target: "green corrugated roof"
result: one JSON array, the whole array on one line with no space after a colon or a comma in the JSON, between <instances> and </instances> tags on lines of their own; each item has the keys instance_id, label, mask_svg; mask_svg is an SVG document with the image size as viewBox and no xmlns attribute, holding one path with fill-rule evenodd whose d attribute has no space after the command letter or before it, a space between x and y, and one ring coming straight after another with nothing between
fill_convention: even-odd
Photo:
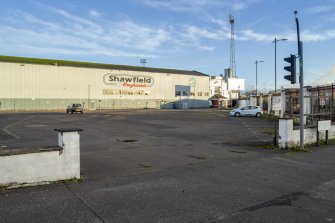
<instances>
[{"instance_id":1,"label":"green corrugated roof","mask_svg":"<svg viewBox=\"0 0 335 223\"><path fill-rule=\"evenodd\" d=\"M107 69L111 69L137 71L164 73L191 75L200 76L210 76L203 73L195 71L178 70L174 69L154 68L148 67L132 66L120 65L108 64L96 63L86 62L70 61L64 60L48 59L34 58L7 56L0 56L0 62L21 63L33 64L48 65L56 65L60 66L79 67L90 68Z\"/></svg>"}]
</instances>

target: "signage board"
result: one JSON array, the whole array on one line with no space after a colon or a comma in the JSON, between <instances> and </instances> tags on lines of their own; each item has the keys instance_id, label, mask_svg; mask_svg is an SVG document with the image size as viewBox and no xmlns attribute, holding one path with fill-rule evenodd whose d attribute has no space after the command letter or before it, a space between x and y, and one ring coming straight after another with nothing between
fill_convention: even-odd
<instances>
[{"instance_id":1,"label":"signage board","mask_svg":"<svg viewBox=\"0 0 335 223\"><path fill-rule=\"evenodd\" d=\"M272 96L272 110L279 110L277 111L281 110L281 96Z\"/></svg>"},{"instance_id":2,"label":"signage board","mask_svg":"<svg viewBox=\"0 0 335 223\"><path fill-rule=\"evenodd\" d=\"M325 131L330 129L331 125L331 120L325 120L323 121L318 121L318 131Z\"/></svg>"},{"instance_id":3,"label":"signage board","mask_svg":"<svg viewBox=\"0 0 335 223\"><path fill-rule=\"evenodd\" d=\"M117 74L112 74L108 73L104 75L103 80L106 85L123 86L123 87L134 88L132 87L139 88L144 88L151 87L154 83L154 78L150 76L140 75Z\"/></svg>"}]
</instances>

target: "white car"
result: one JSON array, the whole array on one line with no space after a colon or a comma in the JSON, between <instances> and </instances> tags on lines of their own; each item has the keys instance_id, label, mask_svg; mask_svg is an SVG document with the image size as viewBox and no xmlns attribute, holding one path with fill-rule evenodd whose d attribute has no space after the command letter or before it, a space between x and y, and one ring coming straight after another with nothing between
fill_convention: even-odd
<instances>
[{"instance_id":1,"label":"white car","mask_svg":"<svg viewBox=\"0 0 335 223\"><path fill-rule=\"evenodd\" d=\"M234 110L230 111L230 115L233 116L237 117L242 116L254 116L259 118L262 117L263 113L263 111L261 107L259 106L244 106L244 107L237 109L232 109Z\"/></svg>"}]
</instances>

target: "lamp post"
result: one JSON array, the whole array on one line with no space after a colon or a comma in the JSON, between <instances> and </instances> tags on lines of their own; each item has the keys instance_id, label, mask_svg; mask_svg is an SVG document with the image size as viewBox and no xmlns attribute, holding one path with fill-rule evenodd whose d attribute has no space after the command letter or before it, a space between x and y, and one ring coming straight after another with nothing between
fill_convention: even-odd
<instances>
[{"instance_id":1,"label":"lamp post","mask_svg":"<svg viewBox=\"0 0 335 223\"><path fill-rule=\"evenodd\" d=\"M265 61L260 61L256 60L255 65L256 63L256 105L258 105L258 95L257 88L258 74L258 63L261 63Z\"/></svg>"},{"instance_id":2,"label":"lamp post","mask_svg":"<svg viewBox=\"0 0 335 223\"><path fill-rule=\"evenodd\" d=\"M276 48L277 42L281 41L285 41L287 40L286 38L280 39L275 38L273 42L271 42L275 44L275 94L277 91L277 84L276 86L277 82L277 70L276 63L277 47Z\"/></svg>"},{"instance_id":3,"label":"lamp post","mask_svg":"<svg viewBox=\"0 0 335 223\"><path fill-rule=\"evenodd\" d=\"M277 92L277 67L276 63L277 59L276 60L277 54L277 42L281 41L285 41L287 40L286 38L278 39L275 37L274 41L272 43L276 44L275 45L275 95ZM274 113L275 119L275 131L274 140L273 138L274 145L277 145L277 123L276 116ZM271 97L271 112L273 109L273 97Z\"/></svg>"}]
</instances>

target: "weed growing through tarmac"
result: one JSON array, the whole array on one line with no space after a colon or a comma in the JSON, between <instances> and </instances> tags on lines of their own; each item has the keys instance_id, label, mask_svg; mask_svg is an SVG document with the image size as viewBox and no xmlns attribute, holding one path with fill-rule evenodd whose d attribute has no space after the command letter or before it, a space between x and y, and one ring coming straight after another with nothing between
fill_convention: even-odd
<instances>
[{"instance_id":1,"label":"weed growing through tarmac","mask_svg":"<svg viewBox=\"0 0 335 223\"><path fill-rule=\"evenodd\" d=\"M263 149L278 149L276 148L278 147L273 144L267 144L265 145L260 145L256 146L256 148Z\"/></svg>"},{"instance_id":2,"label":"weed growing through tarmac","mask_svg":"<svg viewBox=\"0 0 335 223\"><path fill-rule=\"evenodd\" d=\"M143 164L137 164L137 165L142 167L146 169L151 168L154 166Z\"/></svg>"},{"instance_id":3,"label":"weed growing through tarmac","mask_svg":"<svg viewBox=\"0 0 335 223\"><path fill-rule=\"evenodd\" d=\"M314 150L308 147L315 146L317 146L317 143L312 143L310 144L305 145L304 149L300 149L300 147L298 146L290 148L289 147L289 152L285 153L287 155L293 155L300 152L313 152ZM328 139L328 144L326 144L326 141L324 140L320 140L320 146L322 145L330 145L335 144L335 138L333 139Z\"/></svg>"},{"instance_id":4,"label":"weed growing through tarmac","mask_svg":"<svg viewBox=\"0 0 335 223\"><path fill-rule=\"evenodd\" d=\"M275 116L266 114L262 114L264 115L262 117L267 120L272 121L276 120L275 119ZM277 117L276 117L277 119L279 118Z\"/></svg>"},{"instance_id":5,"label":"weed growing through tarmac","mask_svg":"<svg viewBox=\"0 0 335 223\"><path fill-rule=\"evenodd\" d=\"M47 181L35 183L26 183L14 184L16 183L4 185L0 186L0 192L3 191L17 189L30 187L34 187L47 185L62 184L75 183L79 183L83 181L83 177L79 178L73 178L64 180L54 181Z\"/></svg>"},{"instance_id":6,"label":"weed growing through tarmac","mask_svg":"<svg viewBox=\"0 0 335 223\"><path fill-rule=\"evenodd\" d=\"M307 147L307 148L305 147L304 149L300 149L300 147L293 147L288 149L284 149L281 151L288 151L284 154L287 155L293 155L297 153L304 152L313 152L313 150ZM260 145L255 147L261 149L275 150L279 150L279 148L273 144L267 144L265 145Z\"/></svg>"},{"instance_id":7,"label":"weed growing through tarmac","mask_svg":"<svg viewBox=\"0 0 335 223\"><path fill-rule=\"evenodd\" d=\"M83 177L79 178L73 178L65 180L58 181L61 183L78 183L83 181Z\"/></svg>"}]
</instances>

